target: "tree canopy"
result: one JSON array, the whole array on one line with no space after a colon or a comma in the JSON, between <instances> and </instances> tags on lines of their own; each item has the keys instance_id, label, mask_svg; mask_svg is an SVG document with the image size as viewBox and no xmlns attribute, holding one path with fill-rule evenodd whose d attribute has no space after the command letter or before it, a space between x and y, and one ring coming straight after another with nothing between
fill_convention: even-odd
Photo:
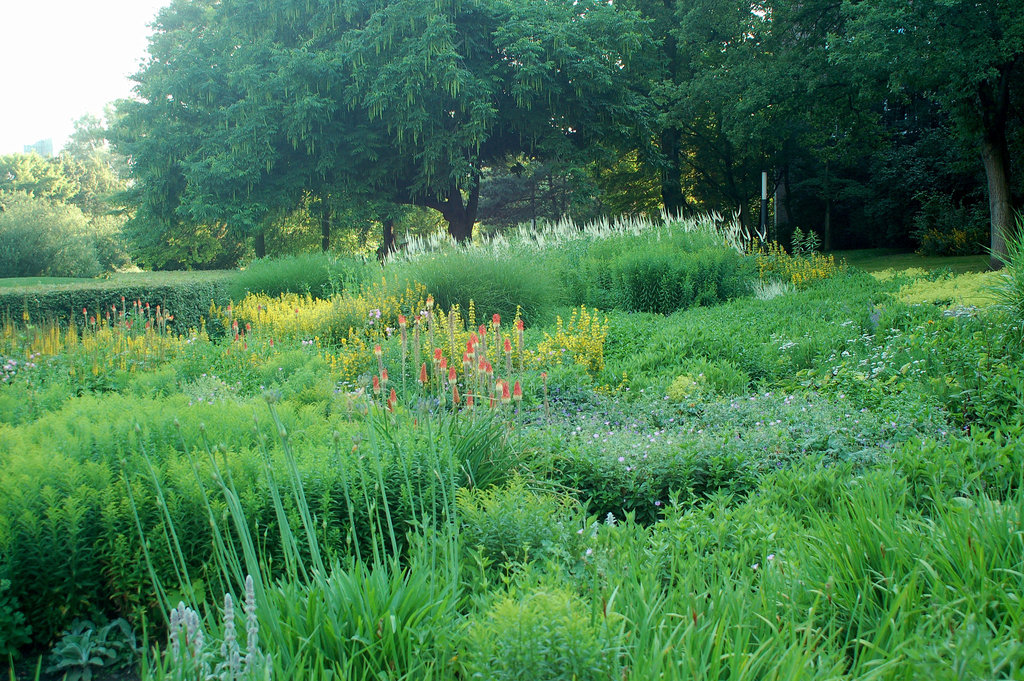
<instances>
[{"instance_id":1,"label":"tree canopy","mask_svg":"<svg viewBox=\"0 0 1024 681\"><path fill-rule=\"evenodd\" d=\"M994 251L1024 193L1016 159L1024 146L1020 105L1024 66L1022 18L1012 2L805 0L334 0L314 3L289 0L174 0L156 19L147 61L136 77L137 100L119 102L110 137L131 163L134 238L153 264L200 262L185 251L204 241L207 264L228 261L249 247L263 255L267 235L282 234L282 219L302 226L327 249L333 229L381 230L381 252L391 249L398 206L434 209L456 239L468 239L480 217L498 227L520 219L557 217L566 211L736 210L743 221L753 221L763 171L771 174L780 241L795 225L820 231L826 246L909 245L936 231L962 229L987 207Z\"/></svg>"},{"instance_id":2,"label":"tree canopy","mask_svg":"<svg viewBox=\"0 0 1024 681\"><path fill-rule=\"evenodd\" d=\"M160 14L150 46L150 60L137 78L141 101L125 103L115 134L118 148L131 156L140 182L136 194L141 218L166 224L226 222L248 234L260 230L266 217L310 191L329 207L332 201L372 197L393 203L431 207L442 214L456 239L469 238L478 208L482 167L514 153L571 154L591 149L631 124L641 103L624 85L626 63L641 41L632 17L598 0L445 0L429 3L407 0L315 4L245 0L178 0Z\"/></svg>"}]
</instances>

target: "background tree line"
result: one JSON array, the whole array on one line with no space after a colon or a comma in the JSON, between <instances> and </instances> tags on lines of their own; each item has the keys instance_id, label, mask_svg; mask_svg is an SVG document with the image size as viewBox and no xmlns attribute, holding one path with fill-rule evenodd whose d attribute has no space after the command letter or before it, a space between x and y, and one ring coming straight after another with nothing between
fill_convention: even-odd
<instances>
[{"instance_id":1,"label":"background tree line","mask_svg":"<svg viewBox=\"0 0 1024 681\"><path fill-rule=\"evenodd\" d=\"M404 235L443 227L458 240L521 222L630 213L736 211L747 224L757 221L761 171L768 171L775 200L771 236L787 245L794 227L817 230L826 249L877 246L913 247L939 255L998 250L1024 195L1021 167L1024 19L1012 0L870 0L434 0L172 0L154 22L147 61L136 77L138 99L118 102L106 133L128 168L126 237L139 264L165 268L230 266L247 257L320 248L383 254L399 245Z\"/></svg>"}]
</instances>

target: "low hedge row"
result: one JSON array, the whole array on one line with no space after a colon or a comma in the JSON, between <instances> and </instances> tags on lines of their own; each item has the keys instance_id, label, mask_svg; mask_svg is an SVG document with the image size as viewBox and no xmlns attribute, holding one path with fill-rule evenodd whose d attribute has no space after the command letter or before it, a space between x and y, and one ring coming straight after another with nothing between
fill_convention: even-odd
<instances>
[{"instance_id":1,"label":"low hedge row","mask_svg":"<svg viewBox=\"0 0 1024 681\"><path fill-rule=\"evenodd\" d=\"M222 305L228 302L233 272L189 273L185 276L163 277L131 277L119 276L112 279L83 283L19 287L0 289L0 318L9 318L20 321L26 317L33 322L54 321L65 327L71 319L81 324L83 308L87 309L90 315L103 314L113 306L121 307L123 297L130 309L131 301L140 300L154 308L158 305L174 317L171 328L181 333L191 328L199 328L212 303Z\"/></svg>"}]
</instances>

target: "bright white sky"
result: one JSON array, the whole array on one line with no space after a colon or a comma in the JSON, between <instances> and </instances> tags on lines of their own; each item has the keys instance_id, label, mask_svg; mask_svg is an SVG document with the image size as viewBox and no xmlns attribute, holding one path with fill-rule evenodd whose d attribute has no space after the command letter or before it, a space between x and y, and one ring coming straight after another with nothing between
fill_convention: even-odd
<instances>
[{"instance_id":1,"label":"bright white sky","mask_svg":"<svg viewBox=\"0 0 1024 681\"><path fill-rule=\"evenodd\" d=\"M171 0L0 0L0 154L21 152L24 145L52 137L56 153L73 129L73 121L88 113L101 115L104 105L113 100L130 96L132 83L127 78L137 71L145 53L150 24L159 8L168 4Z\"/></svg>"}]
</instances>

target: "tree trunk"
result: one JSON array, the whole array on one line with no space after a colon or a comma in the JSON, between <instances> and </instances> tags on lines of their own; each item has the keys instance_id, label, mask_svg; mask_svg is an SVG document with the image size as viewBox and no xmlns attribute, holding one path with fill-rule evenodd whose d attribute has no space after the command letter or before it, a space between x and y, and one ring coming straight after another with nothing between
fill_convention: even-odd
<instances>
[{"instance_id":1,"label":"tree trunk","mask_svg":"<svg viewBox=\"0 0 1024 681\"><path fill-rule=\"evenodd\" d=\"M460 191L454 182L444 203L430 206L440 211L448 224L448 232L457 242L461 243L471 239L473 227L475 223L479 203L480 183L479 177L476 177L470 190L468 200L464 202Z\"/></svg>"},{"instance_id":2,"label":"tree trunk","mask_svg":"<svg viewBox=\"0 0 1024 681\"><path fill-rule=\"evenodd\" d=\"M790 201L789 168L788 164L783 166L775 189L775 213L774 240L780 243L786 243L790 241L792 232L790 228Z\"/></svg>"},{"instance_id":3,"label":"tree trunk","mask_svg":"<svg viewBox=\"0 0 1024 681\"><path fill-rule=\"evenodd\" d=\"M979 90L979 97L982 107L983 132L981 153L986 175L990 209L990 263L993 269L1000 269L1007 254L1006 238L1013 228L1012 196L1010 186L1010 160L1006 132L1010 100L1009 86L1010 82L1010 67L1002 67L997 82L983 85Z\"/></svg>"},{"instance_id":4,"label":"tree trunk","mask_svg":"<svg viewBox=\"0 0 1024 681\"><path fill-rule=\"evenodd\" d=\"M256 258L264 258L266 254L265 233L261 231L255 234L254 245L255 254Z\"/></svg>"},{"instance_id":5,"label":"tree trunk","mask_svg":"<svg viewBox=\"0 0 1024 681\"><path fill-rule=\"evenodd\" d=\"M321 248L323 252L328 252L330 248L330 242L331 222L332 210L328 207L323 207L321 214Z\"/></svg>"},{"instance_id":6,"label":"tree trunk","mask_svg":"<svg viewBox=\"0 0 1024 681\"><path fill-rule=\"evenodd\" d=\"M982 146L982 158L986 173L990 210L991 239L990 250L990 264L993 269L1000 269L1003 265L1002 259L1007 255L1006 238L1013 226L1012 201L1009 180L1009 160L1004 137L1001 143L986 138Z\"/></svg>"},{"instance_id":7,"label":"tree trunk","mask_svg":"<svg viewBox=\"0 0 1024 681\"><path fill-rule=\"evenodd\" d=\"M382 242L377 252L378 259L383 263L387 256L395 251L394 220L389 217L382 220L383 235Z\"/></svg>"},{"instance_id":8,"label":"tree trunk","mask_svg":"<svg viewBox=\"0 0 1024 681\"><path fill-rule=\"evenodd\" d=\"M660 140L661 151L666 158L666 165L660 170L661 195L665 213L673 217L680 216L686 207L686 201L681 188L682 174L680 155L680 134L678 130L673 128L668 128L661 133Z\"/></svg>"}]
</instances>

